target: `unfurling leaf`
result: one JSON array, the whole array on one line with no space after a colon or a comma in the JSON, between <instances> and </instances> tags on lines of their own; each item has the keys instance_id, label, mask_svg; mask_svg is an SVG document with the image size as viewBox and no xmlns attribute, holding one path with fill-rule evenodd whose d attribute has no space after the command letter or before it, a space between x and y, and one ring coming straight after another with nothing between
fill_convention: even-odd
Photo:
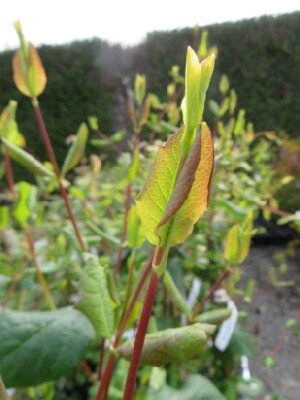
<instances>
[{"instance_id":1,"label":"unfurling leaf","mask_svg":"<svg viewBox=\"0 0 300 400\"><path fill-rule=\"evenodd\" d=\"M82 299L79 303L76 308L83 312L91 322L96 332L97 338L101 337L110 338L113 332L114 322L114 317L108 287L107 278L104 267L101 266L97 257L91 255L87 255L85 266L80 278L80 288L82 292Z\"/></svg>"},{"instance_id":2,"label":"unfurling leaf","mask_svg":"<svg viewBox=\"0 0 300 400\"><path fill-rule=\"evenodd\" d=\"M207 311L202 313L194 319L194 322L204 323L211 324L219 325L220 324L225 320L226 320L231 316L232 312L232 310L228 308L222 308L224 309L219 309Z\"/></svg>"},{"instance_id":3,"label":"unfurling leaf","mask_svg":"<svg viewBox=\"0 0 300 400\"><path fill-rule=\"evenodd\" d=\"M54 172L48 169L31 155L24 150L7 140L1 137L1 141L3 144L5 150L10 157L18 163L23 166L35 175L42 176L50 178L54 178Z\"/></svg>"},{"instance_id":4,"label":"unfurling leaf","mask_svg":"<svg viewBox=\"0 0 300 400\"><path fill-rule=\"evenodd\" d=\"M173 246L182 242L191 234L194 225L207 208L210 181L213 167L213 143L211 134L206 124L202 124L202 131L198 135L189 156L183 165L177 177L181 152L180 142L182 135L182 129L170 137L166 144L160 147L155 161L146 183L136 200L137 208L140 215L145 235L150 242L157 245L161 241L165 241L168 236L167 246Z\"/></svg>"},{"instance_id":5,"label":"unfurling leaf","mask_svg":"<svg viewBox=\"0 0 300 400\"><path fill-rule=\"evenodd\" d=\"M85 148L88 136L88 129L86 124L82 123L79 128L76 137L75 141L72 144L67 154L64 164L62 168L62 176L64 177L69 170L76 166L82 157L84 153Z\"/></svg>"},{"instance_id":6,"label":"unfurling leaf","mask_svg":"<svg viewBox=\"0 0 300 400\"><path fill-rule=\"evenodd\" d=\"M31 43L27 43L23 34L20 22L18 20L14 25L20 40L20 49L18 50L13 58L12 64L13 70L13 79L18 89L24 94L32 98L38 97L44 90L47 79L41 60L35 47Z\"/></svg>"},{"instance_id":7,"label":"unfurling leaf","mask_svg":"<svg viewBox=\"0 0 300 400\"><path fill-rule=\"evenodd\" d=\"M214 332L215 327L211 325L197 323L185 327L170 329L164 331L146 335L141 357L141 364L155 366L161 366L170 363L184 363L198 356L205 349L208 338ZM133 352L134 341L131 340L119 346L118 351L124 358L130 360Z\"/></svg>"},{"instance_id":8,"label":"unfurling leaf","mask_svg":"<svg viewBox=\"0 0 300 400\"><path fill-rule=\"evenodd\" d=\"M45 312L27 312L6 310L1 314L0 323L0 373L7 387L24 387L36 385L48 381L57 379L71 372L80 362L94 339L93 327L83 314L71 308L63 308L57 311Z\"/></svg>"}]
</instances>

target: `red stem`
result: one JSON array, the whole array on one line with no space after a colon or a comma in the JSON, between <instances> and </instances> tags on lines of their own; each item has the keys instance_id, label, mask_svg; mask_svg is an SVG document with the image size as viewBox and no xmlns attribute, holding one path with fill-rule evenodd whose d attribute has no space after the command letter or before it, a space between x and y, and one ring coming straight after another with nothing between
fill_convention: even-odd
<instances>
[{"instance_id":1,"label":"red stem","mask_svg":"<svg viewBox=\"0 0 300 400\"><path fill-rule=\"evenodd\" d=\"M48 157L54 168L55 174L60 182L61 174L60 169L58 165L54 151L46 128L41 110L37 101L33 100L33 106L34 114L44 146L47 152ZM70 220L81 249L82 251L86 251L86 247L81 236L76 219L72 211L67 191L61 182L59 185L61 196L64 202L68 217Z\"/></svg>"},{"instance_id":2,"label":"red stem","mask_svg":"<svg viewBox=\"0 0 300 400\"><path fill-rule=\"evenodd\" d=\"M73 227L75 234L80 245L81 250L84 252L86 251L86 247L84 243L81 235L79 230L77 222L71 208L70 202L66 188L60 183L59 187L60 189L61 196L64 202L67 212L69 218Z\"/></svg>"},{"instance_id":3,"label":"red stem","mask_svg":"<svg viewBox=\"0 0 300 400\"><path fill-rule=\"evenodd\" d=\"M213 297L214 292L218 289L224 280L230 275L231 271L232 270L226 269L225 269L221 275L219 277L214 283L207 294L200 303L197 303L193 313L194 316L198 315L199 313L202 309L204 304Z\"/></svg>"},{"instance_id":4,"label":"red stem","mask_svg":"<svg viewBox=\"0 0 300 400\"><path fill-rule=\"evenodd\" d=\"M159 277L155 271L153 271L151 277L148 288L146 298L144 303L142 313L138 325L134 343L133 356L132 354L131 362L128 373L123 398L123 400L132 400L134 394L136 378L145 337L148 325L152 310L153 304L159 281Z\"/></svg>"},{"instance_id":5,"label":"red stem","mask_svg":"<svg viewBox=\"0 0 300 400\"><path fill-rule=\"evenodd\" d=\"M60 177L60 169L58 165L54 151L47 131L42 113L38 103L34 101L33 106L34 114L39 130L43 143L48 155L49 159L52 164L54 168L55 173L58 178Z\"/></svg>"},{"instance_id":6,"label":"red stem","mask_svg":"<svg viewBox=\"0 0 300 400\"><path fill-rule=\"evenodd\" d=\"M11 162L11 160L9 156L5 151L4 153L4 159L5 171L7 182L8 187L11 193L14 193L14 187L15 183L13 173Z\"/></svg>"},{"instance_id":7,"label":"red stem","mask_svg":"<svg viewBox=\"0 0 300 400\"><path fill-rule=\"evenodd\" d=\"M125 206L123 226L121 237L120 244L117 256L114 270L117 275L119 275L120 271L121 264L123 256L124 248L124 243L127 235L128 221L128 216L130 208L132 193L132 184L129 184L126 189L125 198Z\"/></svg>"},{"instance_id":8,"label":"red stem","mask_svg":"<svg viewBox=\"0 0 300 400\"><path fill-rule=\"evenodd\" d=\"M131 300L126 310L122 316L117 331L115 338L112 345L113 348L117 348L121 340L125 327L134 307L134 305L140 293L151 270L152 266L152 262L154 254L154 251L151 251L133 295ZM95 400L106 399L110 382L114 368L116 358L115 353L111 352L103 374L101 376L101 381L100 386L96 395Z\"/></svg>"}]
</instances>

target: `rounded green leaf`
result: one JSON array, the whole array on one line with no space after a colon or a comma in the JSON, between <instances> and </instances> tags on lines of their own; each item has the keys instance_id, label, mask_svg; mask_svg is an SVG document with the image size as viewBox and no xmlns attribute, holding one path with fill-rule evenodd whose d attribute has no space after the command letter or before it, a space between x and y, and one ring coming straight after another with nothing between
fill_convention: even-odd
<instances>
[{"instance_id":1,"label":"rounded green leaf","mask_svg":"<svg viewBox=\"0 0 300 400\"><path fill-rule=\"evenodd\" d=\"M92 326L86 317L78 311L71 308L64 308L56 311L46 312L26 312L6 310L1 314L0 323L0 372L6 387L23 387L37 385L43 382L54 380L69 373L72 369L76 367L84 356L93 339L95 334Z\"/></svg>"}]
</instances>

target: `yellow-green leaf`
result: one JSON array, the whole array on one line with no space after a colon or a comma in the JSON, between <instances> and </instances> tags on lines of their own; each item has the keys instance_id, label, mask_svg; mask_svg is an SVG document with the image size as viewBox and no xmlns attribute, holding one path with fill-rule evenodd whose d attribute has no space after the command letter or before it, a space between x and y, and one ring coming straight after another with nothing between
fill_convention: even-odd
<instances>
[{"instance_id":1,"label":"yellow-green leaf","mask_svg":"<svg viewBox=\"0 0 300 400\"><path fill-rule=\"evenodd\" d=\"M40 95L44 90L47 80L45 72L40 58L37 51L33 45L29 43L26 49L22 48L18 50L13 58L12 64L13 70L13 78L16 85L18 89L25 95L29 97L36 97Z\"/></svg>"},{"instance_id":2,"label":"yellow-green leaf","mask_svg":"<svg viewBox=\"0 0 300 400\"><path fill-rule=\"evenodd\" d=\"M166 207L174 186L180 157L180 139L182 135L182 128L178 132L171 136L166 143L159 148L158 153L146 182L144 186L136 199L136 203L139 214L141 218L142 226L145 234L147 238L152 244L159 244L159 238L155 233L156 227L165 213Z\"/></svg>"},{"instance_id":3,"label":"yellow-green leaf","mask_svg":"<svg viewBox=\"0 0 300 400\"><path fill-rule=\"evenodd\" d=\"M76 137L75 141L72 144L67 154L64 164L62 168L62 176L65 176L67 172L77 165L84 153L87 140L88 136L88 129L86 124L82 123L80 126L78 131Z\"/></svg>"},{"instance_id":4,"label":"yellow-green leaf","mask_svg":"<svg viewBox=\"0 0 300 400\"><path fill-rule=\"evenodd\" d=\"M195 177L190 191L188 197L180 208L176 213L171 222L168 238L168 245L171 246L184 242L188 236L192 233L194 225L207 209L210 185L214 162L214 149L212 136L209 129L205 123L202 124L201 141L201 149L200 160L196 170Z\"/></svg>"},{"instance_id":5,"label":"yellow-green leaf","mask_svg":"<svg viewBox=\"0 0 300 400\"><path fill-rule=\"evenodd\" d=\"M197 136L190 154L183 166L179 166L181 154L181 145L182 129L169 138L166 144L159 148L158 154L146 183L136 201L138 211L140 215L145 235L150 242L157 245L168 237L168 246L173 246L184 241L191 233L194 225L206 209L208 200L209 187L213 165L213 143L211 134L206 124L203 124L201 133Z\"/></svg>"},{"instance_id":6,"label":"yellow-green leaf","mask_svg":"<svg viewBox=\"0 0 300 400\"><path fill-rule=\"evenodd\" d=\"M47 80L45 71L42 64L41 60L35 47L29 42L28 51L29 62L28 75L28 82L32 97L37 97L43 92L46 85Z\"/></svg>"},{"instance_id":7,"label":"yellow-green leaf","mask_svg":"<svg viewBox=\"0 0 300 400\"><path fill-rule=\"evenodd\" d=\"M245 219L241 225L234 225L229 231L227 235L225 248L224 253L225 259L232 265L239 264L243 262L249 253L251 241L251 237L253 229L253 218L251 213L248 213Z\"/></svg>"},{"instance_id":8,"label":"yellow-green leaf","mask_svg":"<svg viewBox=\"0 0 300 400\"><path fill-rule=\"evenodd\" d=\"M52 178L54 177L54 173L37 160L30 154L25 151L4 138L1 138L1 142L4 144L4 148L8 155L18 163L23 166L35 175L43 176L45 177Z\"/></svg>"},{"instance_id":9,"label":"yellow-green leaf","mask_svg":"<svg viewBox=\"0 0 300 400\"><path fill-rule=\"evenodd\" d=\"M98 258L89 254L86 258L85 266L80 278L80 288L83 294L83 298L76 307L77 308L86 315L94 327L97 337L103 337L110 338L113 332L114 324L114 318L111 301L108 288L107 277L105 272L105 268L101 266Z\"/></svg>"},{"instance_id":10,"label":"yellow-green leaf","mask_svg":"<svg viewBox=\"0 0 300 400\"><path fill-rule=\"evenodd\" d=\"M146 79L144 75L138 74L137 74L135 78L134 85L134 90L135 98L138 104L141 105L145 96L146 90Z\"/></svg>"},{"instance_id":11,"label":"yellow-green leaf","mask_svg":"<svg viewBox=\"0 0 300 400\"><path fill-rule=\"evenodd\" d=\"M128 231L127 236L128 246L134 249L141 247L144 242L144 235L142 235L141 228L141 222L137 212L136 206L133 206L130 210L128 216Z\"/></svg>"},{"instance_id":12,"label":"yellow-green leaf","mask_svg":"<svg viewBox=\"0 0 300 400\"><path fill-rule=\"evenodd\" d=\"M15 119L16 115L17 102L11 100L2 112L0 116L0 137L3 137L19 147L25 147L25 140L24 136L20 133Z\"/></svg>"}]
</instances>

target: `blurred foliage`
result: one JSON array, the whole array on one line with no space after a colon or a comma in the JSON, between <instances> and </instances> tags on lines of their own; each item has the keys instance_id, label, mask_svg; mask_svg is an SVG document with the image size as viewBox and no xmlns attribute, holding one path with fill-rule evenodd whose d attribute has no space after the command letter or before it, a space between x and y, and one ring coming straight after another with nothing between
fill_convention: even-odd
<instances>
[{"instance_id":1,"label":"blurred foliage","mask_svg":"<svg viewBox=\"0 0 300 400\"><path fill-rule=\"evenodd\" d=\"M48 84L41 98L47 125L57 153L57 158L61 162L66 149L65 138L74 132L87 115L94 115L100 118L103 131L120 129L120 123L126 119L125 91L122 78L129 77L133 80L136 73L146 73L149 90L166 99L166 88L170 79L169 72L174 63L183 70L185 60L184 55L187 44L197 48L201 31L199 27L167 32L155 32L148 35L145 42L133 48L124 49L119 46L111 46L101 40L97 39L56 46L43 46L39 48L39 53L47 71ZM300 100L299 96L300 82L299 66L300 62L300 11L290 14L208 26L210 42L221 48L208 98L216 99L218 95L218 84L221 74L225 73L239 93L239 105L247 110L248 116L259 132L269 129L283 130L294 136L299 132L300 115L297 111L300 107ZM3 94L19 102L20 129L30 139L32 151L37 154L44 155L40 141L36 139L36 127L30 115L30 106L16 89L11 78L11 65L12 51L5 51L0 58L0 86ZM116 107L120 114L113 121L112 116ZM213 120L212 114L207 113L206 119L209 123ZM2 96L0 103L2 108L6 105Z\"/></svg>"}]
</instances>

